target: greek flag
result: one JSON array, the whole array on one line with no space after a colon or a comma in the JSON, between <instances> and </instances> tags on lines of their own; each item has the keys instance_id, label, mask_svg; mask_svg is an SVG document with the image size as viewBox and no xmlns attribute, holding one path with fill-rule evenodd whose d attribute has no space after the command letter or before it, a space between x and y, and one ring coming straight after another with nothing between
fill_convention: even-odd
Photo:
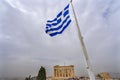
<instances>
[{"instance_id":1,"label":"greek flag","mask_svg":"<svg viewBox=\"0 0 120 80\"><path fill-rule=\"evenodd\" d=\"M69 4L56 16L57 17L52 20L47 20L46 28L45 32L51 36L56 36L54 35L60 34L68 27L71 22L71 21L69 13Z\"/></svg>"}]
</instances>

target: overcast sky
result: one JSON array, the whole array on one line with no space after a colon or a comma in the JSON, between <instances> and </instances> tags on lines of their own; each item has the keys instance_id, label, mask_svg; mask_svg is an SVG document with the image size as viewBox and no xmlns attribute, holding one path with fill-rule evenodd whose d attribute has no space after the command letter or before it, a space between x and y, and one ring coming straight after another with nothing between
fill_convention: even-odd
<instances>
[{"instance_id":1,"label":"overcast sky","mask_svg":"<svg viewBox=\"0 0 120 80\"><path fill-rule=\"evenodd\" d=\"M0 0L0 77L25 77L29 75L36 76L40 67L43 66L46 68L47 75L53 76L53 66L56 65L74 65L75 67L75 74L79 76L84 75L87 73L85 67L85 63L82 52L80 43L78 37L77 30L72 10L70 5L70 14L72 21L72 22L68 28L63 32L63 34L52 37L45 33L46 21L50 19L54 19L59 12L69 3L69 0ZM96 75L96 73L105 72L109 72L120 73L120 0L73 0L73 3L74 7L80 27L88 53L92 67L93 70Z\"/></svg>"}]
</instances>

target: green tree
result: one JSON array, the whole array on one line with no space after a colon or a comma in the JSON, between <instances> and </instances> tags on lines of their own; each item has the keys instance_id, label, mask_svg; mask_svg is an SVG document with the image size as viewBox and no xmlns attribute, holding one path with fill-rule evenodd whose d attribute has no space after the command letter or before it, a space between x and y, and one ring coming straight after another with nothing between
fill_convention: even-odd
<instances>
[{"instance_id":1,"label":"green tree","mask_svg":"<svg viewBox=\"0 0 120 80\"><path fill-rule=\"evenodd\" d=\"M28 76L30 77L26 77L25 80L31 80L31 75Z\"/></svg>"},{"instance_id":2,"label":"green tree","mask_svg":"<svg viewBox=\"0 0 120 80\"><path fill-rule=\"evenodd\" d=\"M26 77L25 80L28 80L28 77Z\"/></svg>"},{"instance_id":3,"label":"green tree","mask_svg":"<svg viewBox=\"0 0 120 80\"><path fill-rule=\"evenodd\" d=\"M102 78L100 74L99 74L96 76L99 77L101 80Z\"/></svg>"},{"instance_id":4,"label":"green tree","mask_svg":"<svg viewBox=\"0 0 120 80\"><path fill-rule=\"evenodd\" d=\"M37 80L46 80L46 72L45 68L41 66L40 71L39 69L38 75L36 79Z\"/></svg>"}]
</instances>

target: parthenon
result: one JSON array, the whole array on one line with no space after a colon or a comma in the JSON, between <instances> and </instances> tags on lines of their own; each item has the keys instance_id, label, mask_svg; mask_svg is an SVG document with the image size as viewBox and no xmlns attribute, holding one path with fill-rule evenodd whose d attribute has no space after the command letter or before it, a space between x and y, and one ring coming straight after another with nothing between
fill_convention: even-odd
<instances>
[{"instance_id":1,"label":"parthenon","mask_svg":"<svg viewBox=\"0 0 120 80\"><path fill-rule=\"evenodd\" d=\"M61 66L58 65L54 66L54 80L65 80L69 78L73 78L74 76L74 65L66 66Z\"/></svg>"}]
</instances>

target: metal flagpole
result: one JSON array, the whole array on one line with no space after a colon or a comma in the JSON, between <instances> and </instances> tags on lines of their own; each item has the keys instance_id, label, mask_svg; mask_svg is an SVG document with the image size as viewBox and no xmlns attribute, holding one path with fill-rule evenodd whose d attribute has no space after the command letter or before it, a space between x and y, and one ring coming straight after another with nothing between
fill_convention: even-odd
<instances>
[{"instance_id":1,"label":"metal flagpole","mask_svg":"<svg viewBox=\"0 0 120 80\"><path fill-rule=\"evenodd\" d=\"M95 80L95 77L91 69L90 64L90 63L87 52L83 39L82 34L81 34L79 25L77 19L74 8L72 2L72 0L70 2L71 4L74 16L76 22L78 35L82 48L83 53L86 63L87 67L86 68L88 72L88 74L90 78L90 80Z\"/></svg>"}]
</instances>

